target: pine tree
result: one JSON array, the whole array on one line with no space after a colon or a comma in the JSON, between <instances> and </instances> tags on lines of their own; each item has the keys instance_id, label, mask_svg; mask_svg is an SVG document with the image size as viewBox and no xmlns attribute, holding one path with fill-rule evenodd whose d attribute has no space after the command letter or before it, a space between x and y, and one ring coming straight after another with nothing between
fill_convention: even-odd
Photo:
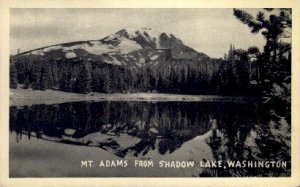
<instances>
[{"instance_id":1,"label":"pine tree","mask_svg":"<svg viewBox=\"0 0 300 187\"><path fill-rule=\"evenodd\" d=\"M224 55L224 58L223 58L226 62L228 59L227 53L226 52Z\"/></svg>"},{"instance_id":2,"label":"pine tree","mask_svg":"<svg viewBox=\"0 0 300 187\"><path fill-rule=\"evenodd\" d=\"M14 61L11 60L10 63L10 88L17 88L18 84L18 78L17 69L16 69Z\"/></svg>"},{"instance_id":3,"label":"pine tree","mask_svg":"<svg viewBox=\"0 0 300 187\"><path fill-rule=\"evenodd\" d=\"M89 66L87 62L82 62L85 63L81 66L81 70L76 79L75 87L75 91L79 93L87 93L91 92L91 74Z\"/></svg>"},{"instance_id":4,"label":"pine tree","mask_svg":"<svg viewBox=\"0 0 300 187\"><path fill-rule=\"evenodd\" d=\"M292 24L291 17L291 9L280 9L280 14L278 15L272 14L270 15L268 21L265 17L264 13L261 11L256 15L256 19L250 14L245 11L237 9L234 9L234 16L242 22L250 27L252 33L258 33L262 30L262 34L266 39L266 44L264 48L265 56L266 60L270 62L275 62L277 58L278 47L279 43L279 39L287 32L289 32L287 28L291 28ZM267 9L268 11L272 11L274 9Z\"/></svg>"},{"instance_id":5,"label":"pine tree","mask_svg":"<svg viewBox=\"0 0 300 187\"><path fill-rule=\"evenodd\" d=\"M41 89L41 82L42 66L42 62L40 61L34 61L32 64L32 68L29 74L30 76L29 81L29 85L31 82L31 85L32 89L39 90Z\"/></svg>"},{"instance_id":6,"label":"pine tree","mask_svg":"<svg viewBox=\"0 0 300 187\"><path fill-rule=\"evenodd\" d=\"M228 58L226 59L230 62L233 62L234 60L234 48L232 44L230 44L230 48L228 54Z\"/></svg>"},{"instance_id":7,"label":"pine tree","mask_svg":"<svg viewBox=\"0 0 300 187\"><path fill-rule=\"evenodd\" d=\"M102 76L100 68L96 67L95 67L92 73L92 80L91 87L92 91L98 92L102 92L103 90L103 74Z\"/></svg>"},{"instance_id":8,"label":"pine tree","mask_svg":"<svg viewBox=\"0 0 300 187\"><path fill-rule=\"evenodd\" d=\"M103 92L106 93L112 93L111 84L110 74L110 70L108 68L104 68L102 72L103 76L102 81L103 79Z\"/></svg>"},{"instance_id":9,"label":"pine tree","mask_svg":"<svg viewBox=\"0 0 300 187\"><path fill-rule=\"evenodd\" d=\"M62 76L61 77L59 83L60 86L59 86L61 90L66 91L71 91L69 90L68 81L69 83L68 78L68 72L67 74L66 70L63 70Z\"/></svg>"},{"instance_id":10,"label":"pine tree","mask_svg":"<svg viewBox=\"0 0 300 187\"><path fill-rule=\"evenodd\" d=\"M45 90L51 87L52 83L51 85L52 82L51 79L52 81L52 76L50 66L48 62L44 62L41 70L41 88L39 89L44 90Z\"/></svg>"}]
</instances>

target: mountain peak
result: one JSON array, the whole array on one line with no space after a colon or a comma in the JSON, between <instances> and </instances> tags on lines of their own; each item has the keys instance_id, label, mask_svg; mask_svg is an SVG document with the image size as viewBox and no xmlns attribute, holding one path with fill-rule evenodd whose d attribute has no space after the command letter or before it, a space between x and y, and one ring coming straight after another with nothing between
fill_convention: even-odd
<instances>
[{"instance_id":1,"label":"mountain peak","mask_svg":"<svg viewBox=\"0 0 300 187\"><path fill-rule=\"evenodd\" d=\"M125 28L103 39L105 40L103 41L118 40L121 38L125 37L129 39L135 39L141 37L147 40L159 40L161 35L164 34L165 34L170 37L172 36L168 34L155 31L153 29L144 27L142 28L132 28L128 27L130 28Z\"/></svg>"}]
</instances>

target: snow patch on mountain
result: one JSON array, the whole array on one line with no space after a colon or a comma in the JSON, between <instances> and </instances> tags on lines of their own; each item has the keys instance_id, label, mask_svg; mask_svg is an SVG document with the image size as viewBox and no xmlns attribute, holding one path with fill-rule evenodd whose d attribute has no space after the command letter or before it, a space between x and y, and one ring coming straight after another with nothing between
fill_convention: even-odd
<instances>
[{"instance_id":1,"label":"snow patch on mountain","mask_svg":"<svg viewBox=\"0 0 300 187\"><path fill-rule=\"evenodd\" d=\"M137 60L136 66L137 64L139 67L143 67L141 66L145 65L145 59L144 58L140 58L138 62Z\"/></svg>"},{"instance_id":2,"label":"snow patch on mountain","mask_svg":"<svg viewBox=\"0 0 300 187\"><path fill-rule=\"evenodd\" d=\"M108 56L107 56L102 60L106 63L116 65L122 65L122 62L117 59L116 57L110 55Z\"/></svg>"},{"instance_id":3,"label":"snow patch on mountain","mask_svg":"<svg viewBox=\"0 0 300 187\"><path fill-rule=\"evenodd\" d=\"M103 43L101 41L97 40L93 40L88 42L91 43L93 45L101 45Z\"/></svg>"},{"instance_id":4,"label":"snow patch on mountain","mask_svg":"<svg viewBox=\"0 0 300 187\"><path fill-rule=\"evenodd\" d=\"M33 51L29 54L36 55L44 56L44 52L41 50L35 50L37 51Z\"/></svg>"},{"instance_id":5,"label":"snow patch on mountain","mask_svg":"<svg viewBox=\"0 0 300 187\"><path fill-rule=\"evenodd\" d=\"M104 41L108 42L109 41L121 41L125 39L123 38L127 38L131 40L135 40L136 38L140 37L144 38L145 41L151 42L155 42L157 50L158 49L160 48L160 38L162 34L162 33L156 31L151 29L152 28L143 28L139 29L133 28L126 28L105 38ZM163 34L165 34L169 37L171 37L171 35L166 33Z\"/></svg>"},{"instance_id":6,"label":"snow patch on mountain","mask_svg":"<svg viewBox=\"0 0 300 187\"><path fill-rule=\"evenodd\" d=\"M142 47L134 41L126 38L123 38L118 46L114 46L111 44L105 44L99 41L93 41L89 43L92 45L86 44L88 43L79 44L67 47L59 45L47 47L42 49L35 50L25 54L26 55L39 55L43 57L44 53L50 52L56 50L62 50L65 54L66 56L70 57L71 54L72 58L76 55L74 51L76 49L82 49L92 54L99 55L106 53L118 52L122 54L127 54L133 51L134 51L138 50L143 48ZM70 53L72 50L72 56L71 53Z\"/></svg>"},{"instance_id":7,"label":"snow patch on mountain","mask_svg":"<svg viewBox=\"0 0 300 187\"><path fill-rule=\"evenodd\" d=\"M64 47L62 48L64 52L71 51L73 51L75 49L81 49L85 48L85 44L79 44L71 46L67 47Z\"/></svg>"},{"instance_id":8,"label":"snow patch on mountain","mask_svg":"<svg viewBox=\"0 0 300 187\"><path fill-rule=\"evenodd\" d=\"M125 30L129 35L130 36L134 38L140 36L141 36L147 41L155 42L156 43L156 47L157 49L160 48L160 37L162 33L156 31L151 29L152 28L147 28L137 29L129 28ZM169 34L165 34L169 37L171 36Z\"/></svg>"},{"instance_id":9,"label":"snow patch on mountain","mask_svg":"<svg viewBox=\"0 0 300 187\"><path fill-rule=\"evenodd\" d=\"M128 36L138 37L136 36L141 35L146 38L159 38L162 33L151 29L152 28L146 28L136 29L132 28L128 28L124 30L130 35ZM170 37L170 34L164 33L169 37Z\"/></svg>"},{"instance_id":10,"label":"snow patch on mountain","mask_svg":"<svg viewBox=\"0 0 300 187\"><path fill-rule=\"evenodd\" d=\"M152 55L154 56L150 57L151 60L155 60L158 59L159 55Z\"/></svg>"},{"instance_id":11,"label":"snow patch on mountain","mask_svg":"<svg viewBox=\"0 0 300 187\"><path fill-rule=\"evenodd\" d=\"M62 47L62 49L64 52L73 51L76 49L82 49L92 54L99 55L103 54L104 53L113 52L111 51L116 51L115 47L114 46L110 44L106 44L98 43L98 46L96 41L95 43L94 41L94 45L89 45L85 43L83 44L79 44L67 47Z\"/></svg>"},{"instance_id":12,"label":"snow patch on mountain","mask_svg":"<svg viewBox=\"0 0 300 187\"><path fill-rule=\"evenodd\" d=\"M121 54L127 54L133 51L139 50L143 48L138 44L135 41L124 38L125 39L121 40L120 44L118 46L119 51L120 49Z\"/></svg>"},{"instance_id":13,"label":"snow patch on mountain","mask_svg":"<svg viewBox=\"0 0 300 187\"><path fill-rule=\"evenodd\" d=\"M134 60L136 60L136 58L134 56L130 55L128 56Z\"/></svg>"},{"instance_id":14,"label":"snow patch on mountain","mask_svg":"<svg viewBox=\"0 0 300 187\"><path fill-rule=\"evenodd\" d=\"M122 65L122 64L119 60L115 59L117 58L112 56L112 64L118 65Z\"/></svg>"},{"instance_id":15,"label":"snow patch on mountain","mask_svg":"<svg viewBox=\"0 0 300 187\"><path fill-rule=\"evenodd\" d=\"M65 54L65 57L68 59L75 58L78 56L72 51L68 52Z\"/></svg>"},{"instance_id":16,"label":"snow patch on mountain","mask_svg":"<svg viewBox=\"0 0 300 187\"><path fill-rule=\"evenodd\" d=\"M99 45L85 46L82 48L80 49L83 49L92 54L99 55L103 54L104 53L115 52L116 50L114 46L110 44L106 45L100 44Z\"/></svg>"},{"instance_id":17,"label":"snow patch on mountain","mask_svg":"<svg viewBox=\"0 0 300 187\"><path fill-rule=\"evenodd\" d=\"M47 52L55 50L59 50L63 48L62 47L61 45L57 45L53 46L47 47L43 49L43 52Z\"/></svg>"}]
</instances>

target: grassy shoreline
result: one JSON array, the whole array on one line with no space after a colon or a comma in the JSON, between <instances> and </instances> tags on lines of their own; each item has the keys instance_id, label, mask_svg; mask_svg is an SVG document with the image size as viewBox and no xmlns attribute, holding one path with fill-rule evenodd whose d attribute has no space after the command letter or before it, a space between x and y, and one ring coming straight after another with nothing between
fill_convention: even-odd
<instances>
[{"instance_id":1,"label":"grassy shoreline","mask_svg":"<svg viewBox=\"0 0 300 187\"><path fill-rule=\"evenodd\" d=\"M85 101L146 101L150 102L161 101L201 102L246 102L254 100L254 98L245 97L237 96L229 96L207 95L183 95L175 94L153 93L131 93L127 94L117 93L112 94L96 93L83 94L63 92L64 91L50 90L42 91L38 90L26 89L22 89L10 89L10 106L22 106L40 104L56 104L68 102Z\"/></svg>"}]
</instances>

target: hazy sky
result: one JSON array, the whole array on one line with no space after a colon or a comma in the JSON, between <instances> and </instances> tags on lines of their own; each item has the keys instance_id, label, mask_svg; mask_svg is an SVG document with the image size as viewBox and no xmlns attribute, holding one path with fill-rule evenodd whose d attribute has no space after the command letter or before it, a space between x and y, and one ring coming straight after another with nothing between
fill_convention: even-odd
<instances>
[{"instance_id":1,"label":"hazy sky","mask_svg":"<svg viewBox=\"0 0 300 187\"><path fill-rule=\"evenodd\" d=\"M171 33L182 40L182 42L200 52L203 52L212 57L223 57L224 53L228 51L230 44L234 44L236 48L241 48L246 49L250 46L259 46L261 49L265 42L260 34L255 35L251 33L249 28L234 17L232 9L10 9L10 54L16 54L18 47L23 52L28 50L50 45L74 41L82 40L101 39L124 28L141 28L146 27L161 32ZM252 8L249 12L256 12Z\"/></svg>"}]
</instances>

